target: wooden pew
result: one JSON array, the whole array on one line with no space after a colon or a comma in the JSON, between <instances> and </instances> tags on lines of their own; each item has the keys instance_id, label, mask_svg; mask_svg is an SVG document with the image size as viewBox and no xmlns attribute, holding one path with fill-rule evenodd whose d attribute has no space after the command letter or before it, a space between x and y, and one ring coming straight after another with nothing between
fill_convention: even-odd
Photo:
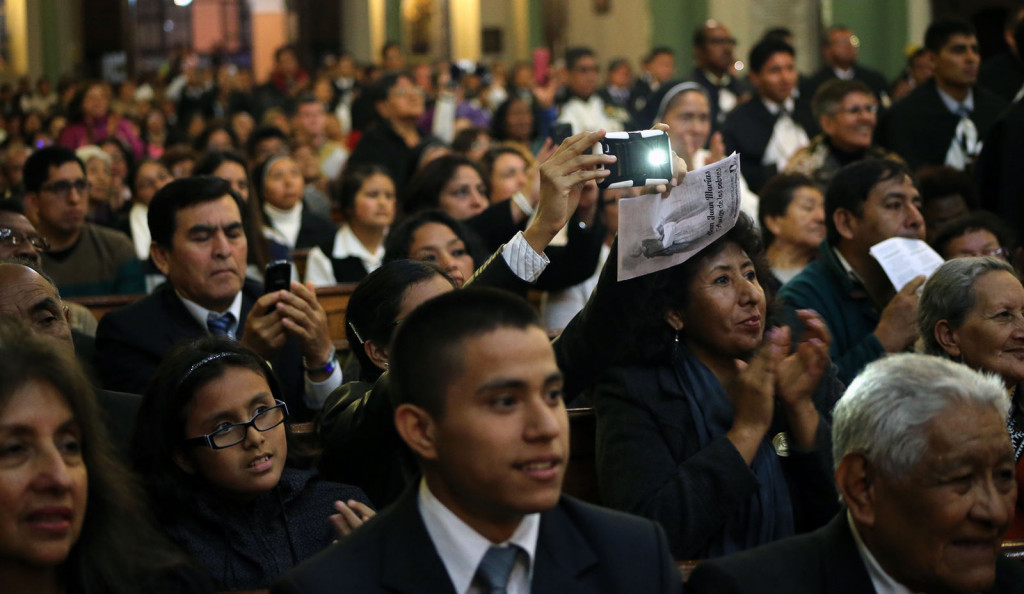
<instances>
[{"instance_id":1,"label":"wooden pew","mask_svg":"<svg viewBox=\"0 0 1024 594\"><path fill-rule=\"evenodd\" d=\"M306 269L310 249L295 249L290 251L290 255L295 266L300 279L305 280Z\"/></svg>"},{"instance_id":2,"label":"wooden pew","mask_svg":"<svg viewBox=\"0 0 1024 594\"><path fill-rule=\"evenodd\" d=\"M321 287L316 288L317 298L327 315L330 336L335 342L336 348L341 340L347 346L345 330L345 316L349 299L358 283L346 284Z\"/></svg>"},{"instance_id":3,"label":"wooden pew","mask_svg":"<svg viewBox=\"0 0 1024 594\"><path fill-rule=\"evenodd\" d=\"M113 310L130 304L145 297L145 294L129 294L127 295L112 295L90 296L76 297L68 298L67 300L81 305L87 308L95 317L98 322L106 313Z\"/></svg>"}]
</instances>

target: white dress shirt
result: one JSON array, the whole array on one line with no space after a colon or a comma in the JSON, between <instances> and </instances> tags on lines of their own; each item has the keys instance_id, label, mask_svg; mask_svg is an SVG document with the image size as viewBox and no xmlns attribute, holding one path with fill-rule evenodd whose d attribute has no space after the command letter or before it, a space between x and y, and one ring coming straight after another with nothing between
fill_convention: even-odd
<instances>
[{"instance_id":1,"label":"white dress shirt","mask_svg":"<svg viewBox=\"0 0 1024 594\"><path fill-rule=\"evenodd\" d=\"M863 542L849 512L847 512L847 520L861 558L867 570L876 594L914 594L913 592L887 574Z\"/></svg>"},{"instance_id":2,"label":"white dress shirt","mask_svg":"<svg viewBox=\"0 0 1024 594\"><path fill-rule=\"evenodd\" d=\"M434 496L427 485L425 479L421 479L419 490L418 509L428 533L445 567L457 594L481 594L481 589L472 582L479 565L490 546L507 546L513 543L523 551L517 555L514 568L510 576L507 594L529 594L540 524L540 515L536 513L525 515L510 539L502 543L493 543L465 523Z\"/></svg>"},{"instance_id":3,"label":"white dress shirt","mask_svg":"<svg viewBox=\"0 0 1024 594\"><path fill-rule=\"evenodd\" d=\"M375 271L381 265L385 252L383 243L372 253L360 242L348 224L344 222L336 233L330 258L318 247L311 248L307 258L306 275L305 280L318 286L333 285L339 283L334 274L332 259L342 259L354 256L359 258L368 273Z\"/></svg>"}]
</instances>

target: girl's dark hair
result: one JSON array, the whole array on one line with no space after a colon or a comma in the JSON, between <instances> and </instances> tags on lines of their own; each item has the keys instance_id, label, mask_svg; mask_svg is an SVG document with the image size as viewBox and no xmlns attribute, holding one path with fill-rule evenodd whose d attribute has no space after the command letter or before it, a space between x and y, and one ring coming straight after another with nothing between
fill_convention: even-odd
<instances>
[{"instance_id":1,"label":"girl's dark hair","mask_svg":"<svg viewBox=\"0 0 1024 594\"><path fill-rule=\"evenodd\" d=\"M251 177L247 164L243 157L234 151L212 151L203 155L201 159L195 166L194 175L212 175L223 164L227 162L235 163L241 166L246 175L247 183L249 187L249 198L246 202L247 216L244 220L248 249L247 263L255 265L262 271L271 260L268 243L262 231L261 224L263 217L258 201L253 198L253 191Z\"/></svg>"},{"instance_id":2,"label":"girl's dark hair","mask_svg":"<svg viewBox=\"0 0 1024 594\"><path fill-rule=\"evenodd\" d=\"M209 488L206 479L198 475L184 472L175 462L173 457L185 438L186 410L196 393L208 383L220 377L229 368L248 369L265 378L275 399L283 400L279 384L268 364L255 353L235 340L222 337L207 336L178 346L160 363L144 396L137 416L132 443L133 468L143 480L158 520L162 524L174 523L184 505L196 492Z\"/></svg>"},{"instance_id":3,"label":"girl's dark hair","mask_svg":"<svg viewBox=\"0 0 1024 594\"><path fill-rule=\"evenodd\" d=\"M526 165L530 166L530 161L518 147L505 144L500 144L489 149L485 152L481 160L481 166L484 181L490 188L495 164L502 155L510 154L518 157L523 160Z\"/></svg>"},{"instance_id":4,"label":"girl's dark hair","mask_svg":"<svg viewBox=\"0 0 1024 594\"><path fill-rule=\"evenodd\" d=\"M476 248L476 242L472 241L469 233L461 223L443 211L436 209L431 209L418 212L406 218L397 226L390 230L385 240L385 254L382 262L386 263L398 260L409 259L411 255L410 250L414 233L422 226L429 223L437 223L447 226L464 244L473 258L475 268L480 266L484 262L483 255Z\"/></svg>"},{"instance_id":5,"label":"girl's dark hair","mask_svg":"<svg viewBox=\"0 0 1024 594\"><path fill-rule=\"evenodd\" d=\"M135 167L135 158L133 153L125 144L125 143L115 136L109 136L97 143L101 148L107 145L112 145L121 153L126 166L127 171L132 172ZM134 179L131 186L129 186L133 191L134 183Z\"/></svg>"},{"instance_id":6,"label":"girl's dark hair","mask_svg":"<svg viewBox=\"0 0 1024 594\"><path fill-rule=\"evenodd\" d=\"M0 316L0 412L5 408L14 392L32 381L48 383L64 397L80 430L82 455L88 478L87 509L81 532L60 570L69 593L78 594L108 593L125 594L146 590L159 583L196 581L184 590L203 589L203 579L192 572L186 559L155 528L142 501L142 497L135 479L114 455L95 396L86 375L70 352L59 350L53 343L35 336L20 320Z\"/></svg>"},{"instance_id":7,"label":"girl's dark hair","mask_svg":"<svg viewBox=\"0 0 1024 594\"><path fill-rule=\"evenodd\" d=\"M806 187L819 188L811 178L801 173L780 173L769 179L761 190L758 209L758 220L765 248L774 242L774 236L765 223L767 216L784 217L796 191L800 188Z\"/></svg>"},{"instance_id":8,"label":"girl's dark hair","mask_svg":"<svg viewBox=\"0 0 1024 594\"><path fill-rule=\"evenodd\" d=\"M650 275L647 280L651 306L645 310L642 334L646 339L635 346L643 358L659 358L668 355L674 332L666 322L664 316L668 311L684 309L689 303L691 295L691 283L704 261L719 254L731 243L738 245L750 258L753 263L759 284L765 291L769 314L771 314L772 298L767 289L770 276L770 268L766 258L760 236L752 219L742 211L735 226L712 243L683 263ZM765 327L770 327L771 319Z\"/></svg>"},{"instance_id":9,"label":"girl's dark hair","mask_svg":"<svg viewBox=\"0 0 1024 594\"><path fill-rule=\"evenodd\" d=\"M347 306L345 332L352 351L359 361L361 370L359 380L373 382L384 372L370 360L363 346L367 340L372 340L379 345L387 346L390 342L395 326L395 322L407 288L438 276L452 281L434 264L404 259L385 263L361 281L351 295Z\"/></svg>"},{"instance_id":10,"label":"girl's dark hair","mask_svg":"<svg viewBox=\"0 0 1024 594\"><path fill-rule=\"evenodd\" d=\"M206 126L195 140L193 144L194 150L201 153L207 150L207 145L211 136L218 131L223 131L227 133L231 140L232 147L237 148L239 144L237 134L226 124L219 121L214 121Z\"/></svg>"},{"instance_id":11,"label":"girl's dark hair","mask_svg":"<svg viewBox=\"0 0 1024 594\"><path fill-rule=\"evenodd\" d=\"M420 169L408 182L401 202L403 211L407 216L423 210L439 208L439 196L443 189L454 176L459 168L465 166L471 167L479 174L485 185L489 184L479 166L464 156L449 154L433 160Z\"/></svg>"},{"instance_id":12,"label":"girl's dark hair","mask_svg":"<svg viewBox=\"0 0 1024 594\"><path fill-rule=\"evenodd\" d=\"M491 121L491 136L494 140L501 141L514 140L508 137L507 126L507 121L508 113L513 103L519 101L527 104L533 115L533 124L530 135L531 140L537 138L539 134L539 110L532 104L521 97L517 96L512 96L500 105L495 111Z\"/></svg>"},{"instance_id":13,"label":"girl's dark hair","mask_svg":"<svg viewBox=\"0 0 1024 594\"><path fill-rule=\"evenodd\" d=\"M376 175L383 175L391 179L394 185L394 180L389 170L381 165L369 163L354 164L344 170L336 187L335 200L340 210L347 218L354 208L356 195L368 179Z\"/></svg>"}]
</instances>

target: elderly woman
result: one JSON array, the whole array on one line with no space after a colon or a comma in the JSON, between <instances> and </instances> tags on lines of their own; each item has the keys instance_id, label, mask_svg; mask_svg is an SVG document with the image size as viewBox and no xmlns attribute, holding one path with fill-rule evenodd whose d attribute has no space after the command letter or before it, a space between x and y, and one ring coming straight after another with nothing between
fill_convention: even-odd
<instances>
[{"instance_id":1,"label":"elderly woman","mask_svg":"<svg viewBox=\"0 0 1024 594\"><path fill-rule=\"evenodd\" d=\"M1024 401L1017 388L1024 380L1024 287L1012 266L1003 259L992 257L969 257L950 260L938 268L924 285L918 308L918 328L920 336L920 348L926 353L959 361L972 368L996 374L1001 378L1007 390L1009 407L1008 424L1015 453L1018 487L1017 514L1006 538L1024 538L1024 466L1021 462L1024 457Z\"/></svg>"},{"instance_id":2,"label":"elderly woman","mask_svg":"<svg viewBox=\"0 0 1024 594\"><path fill-rule=\"evenodd\" d=\"M758 214L762 236L766 246L766 255L773 275L780 286L798 275L808 263L817 257L819 245L826 237L824 198L822 192L809 177L798 173L783 173L772 177L762 188Z\"/></svg>"},{"instance_id":3,"label":"elderly woman","mask_svg":"<svg viewBox=\"0 0 1024 594\"><path fill-rule=\"evenodd\" d=\"M791 351L790 328L769 328L768 299L761 284L767 273L757 232L743 213L734 228L686 262L653 276L645 342L636 349L655 347L642 363L610 370L592 396L597 414L597 461L599 486L603 504L656 520L664 527L675 559L718 557L822 526L836 511L830 468L829 412L843 390L828 361L829 336L823 321L810 311L796 312L802 326L797 344Z\"/></svg>"}]
</instances>

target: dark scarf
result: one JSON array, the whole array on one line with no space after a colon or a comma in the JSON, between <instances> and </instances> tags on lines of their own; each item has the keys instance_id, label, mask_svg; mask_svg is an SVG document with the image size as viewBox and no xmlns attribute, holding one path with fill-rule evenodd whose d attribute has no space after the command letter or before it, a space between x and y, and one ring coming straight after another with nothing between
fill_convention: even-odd
<instances>
[{"instance_id":1,"label":"dark scarf","mask_svg":"<svg viewBox=\"0 0 1024 594\"><path fill-rule=\"evenodd\" d=\"M794 534L793 512L787 483L779 460L769 439L763 439L754 458L751 468L758 480L759 487L745 508L739 510L726 521L723 531L711 541L708 549L709 557L718 557L778 540ZM697 430L700 446L705 447L714 439L727 433L732 426L734 415L733 404L712 372L680 343L673 353L673 368L681 384Z\"/></svg>"}]
</instances>

